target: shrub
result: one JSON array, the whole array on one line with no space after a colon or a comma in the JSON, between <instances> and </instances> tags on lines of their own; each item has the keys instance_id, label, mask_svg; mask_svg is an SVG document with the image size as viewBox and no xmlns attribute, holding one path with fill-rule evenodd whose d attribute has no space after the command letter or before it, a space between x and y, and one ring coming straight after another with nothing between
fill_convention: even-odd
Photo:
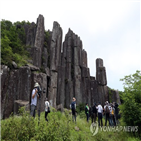
<instances>
[{"instance_id":1,"label":"shrub","mask_svg":"<svg viewBox=\"0 0 141 141\"><path fill-rule=\"evenodd\" d=\"M122 115L122 118L126 125L131 126L138 126L138 135L141 136L141 73L140 71L136 71L136 73L132 75L127 76L123 77L125 78L120 80L123 81L124 81L124 91L122 95L123 103L120 107Z\"/></svg>"}]
</instances>

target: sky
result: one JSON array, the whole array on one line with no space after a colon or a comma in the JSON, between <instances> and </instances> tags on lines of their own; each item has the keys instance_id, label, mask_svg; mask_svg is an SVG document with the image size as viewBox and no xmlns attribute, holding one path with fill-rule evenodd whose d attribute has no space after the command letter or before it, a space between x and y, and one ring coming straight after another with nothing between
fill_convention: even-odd
<instances>
[{"instance_id":1,"label":"sky","mask_svg":"<svg viewBox=\"0 0 141 141\"><path fill-rule=\"evenodd\" d=\"M11 22L22 21L36 22L39 14L43 14L45 21L45 29L48 30L48 29L52 31L54 21L57 21L60 25L63 31L63 38L62 43L64 40L64 38L67 33L69 28L76 34L79 36L83 43L83 47L87 52L88 67L90 68L90 76L96 76L96 59L99 58L103 59L103 62L106 69L107 79L107 85L111 88L116 90L123 91L123 82L119 80L127 75L134 74L137 70L141 70L141 46L140 41L141 37L140 35L141 31L140 26L140 19L141 12L140 8L141 4L139 0L121 0L104 1L100 0L98 1L92 0L52 0L0 0L0 19L10 20Z\"/></svg>"}]
</instances>

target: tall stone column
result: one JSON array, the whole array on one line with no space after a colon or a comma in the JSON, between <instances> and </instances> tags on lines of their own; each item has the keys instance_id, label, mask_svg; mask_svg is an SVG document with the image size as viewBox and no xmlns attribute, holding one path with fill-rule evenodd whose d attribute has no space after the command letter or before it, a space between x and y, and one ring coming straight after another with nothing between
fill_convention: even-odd
<instances>
[{"instance_id":1,"label":"tall stone column","mask_svg":"<svg viewBox=\"0 0 141 141\"><path fill-rule=\"evenodd\" d=\"M44 29L45 31L44 26L44 17L41 15L40 14L37 20L37 26L36 30L35 41L34 46L31 51L32 52L33 64L34 65L40 68L41 66L41 57L43 49L44 39Z\"/></svg>"},{"instance_id":2,"label":"tall stone column","mask_svg":"<svg viewBox=\"0 0 141 141\"><path fill-rule=\"evenodd\" d=\"M108 85L107 84L106 71L104 66L103 65L103 60L99 58L97 59L96 60L96 80L98 84L98 89L97 87L98 90L98 94L99 100L103 106L105 102L106 101L105 96L106 98L106 92L104 86Z\"/></svg>"},{"instance_id":3,"label":"tall stone column","mask_svg":"<svg viewBox=\"0 0 141 141\"><path fill-rule=\"evenodd\" d=\"M60 26L57 22L54 22L53 25L52 35L50 47L50 67L51 77L50 75L51 81L49 90L49 94L48 96L52 106L56 108L56 103L57 91L58 83L57 85L58 75L58 69L59 65L61 62L61 52L62 36L62 30Z\"/></svg>"}]
</instances>

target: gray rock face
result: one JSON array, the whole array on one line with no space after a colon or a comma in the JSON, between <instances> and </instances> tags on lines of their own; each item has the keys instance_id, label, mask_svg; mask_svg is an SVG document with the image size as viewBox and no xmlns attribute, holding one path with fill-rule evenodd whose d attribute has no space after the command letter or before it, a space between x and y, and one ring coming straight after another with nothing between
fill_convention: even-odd
<instances>
[{"instance_id":1,"label":"gray rock face","mask_svg":"<svg viewBox=\"0 0 141 141\"><path fill-rule=\"evenodd\" d=\"M121 104L121 103L118 90L114 90L108 87L108 91L107 89L108 94L109 98L108 96L109 102L116 102L120 104Z\"/></svg>"},{"instance_id":2,"label":"gray rock face","mask_svg":"<svg viewBox=\"0 0 141 141\"><path fill-rule=\"evenodd\" d=\"M4 118L9 116L12 110L13 112L14 108L14 100L18 100L19 99L29 101L30 95L31 83L31 72L29 68L27 67L21 67L20 69L16 70L9 71L7 75L7 80L3 78L6 72L6 68L4 71L3 69L4 73L2 75L3 81L3 85L4 85L7 87L3 87L2 92L2 117Z\"/></svg>"},{"instance_id":3,"label":"gray rock face","mask_svg":"<svg viewBox=\"0 0 141 141\"><path fill-rule=\"evenodd\" d=\"M34 87L34 83L37 82L41 85L41 87L45 89L45 90L47 93L47 75L43 73L35 73L31 71L30 67L26 66L15 70L10 71L8 67L6 66L2 66L2 76L1 74L2 82L1 98L2 102L1 104L2 114L2 118L4 118L8 117L11 113L12 112L17 113L19 108L17 107L21 107L22 104L18 103L17 100L20 101L28 101L30 104L31 100L31 96L32 90ZM42 94L41 101L41 111L44 111L44 100L46 96L46 93ZM39 107L38 105L37 107Z\"/></svg>"},{"instance_id":4,"label":"gray rock face","mask_svg":"<svg viewBox=\"0 0 141 141\"><path fill-rule=\"evenodd\" d=\"M44 25L44 17L41 15L40 14L37 20L37 26L35 40L34 46L38 48L41 48L41 51L43 49L44 37L44 30L45 32Z\"/></svg>"},{"instance_id":5,"label":"gray rock face","mask_svg":"<svg viewBox=\"0 0 141 141\"><path fill-rule=\"evenodd\" d=\"M103 60L99 58L97 59L96 60L96 80L100 83L98 84L105 86L103 85L107 85L106 71L104 66L103 68Z\"/></svg>"},{"instance_id":6,"label":"gray rock face","mask_svg":"<svg viewBox=\"0 0 141 141\"><path fill-rule=\"evenodd\" d=\"M87 53L83 48L82 53L82 61L81 59L82 63L81 65L84 67L87 67Z\"/></svg>"},{"instance_id":7,"label":"gray rock face","mask_svg":"<svg viewBox=\"0 0 141 141\"><path fill-rule=\"evenodd\" d=\"M8 102L8 96L7 92L8 86L7 84L9 83L9 74L10 70L7 66L3 65L1 67L1 117L2 119L6 117L6 115L9 116L11 112L12 111L8 112L10 111L6 111L7 106L9 105Z\"/></svg>"},{"instance_id":8,"label":"gray rock face","mask_svg":"<svg viewBox=\"0 0 141 141\"><path fill-rule=\"evenodd\" d=\"M30 47L34 46L35 41L36 29L36 25L33 21L31 24L32 25L25 24L24 26L26 38L26 46L32 46Z\"/></svg>"},{"instance_id":9,"label":"gray rock face","mask_svg":"<svg viewBox=\"0 0 141 141\"><path fill-rule=\"evenodd\" d=\"M103 60L99 58L97 58L96 61L96 83L98 84L97 88L97 92L98 98L97 96L99 103L100 101L103 106L106 100L106 92L105 87L107 84L106 71L104 66L103 65Z\"/></svg>"},{"instance_id":10,"label":"gray rock face","mask_svg":"<svg viewBox=\"0 0 141 141\"><path fill-rule=\"evenodd\" d=\"M31 54L33 61L33 65L40 68L41 66L41 55L42 53L41 48L37 47L32 47L31 50Z\"/></svg>"},{"instance_id":11,"label":"gray rock face","mask_svg":"<svg viewBox=\"0 0 141 141\"><path fill-rule=\"evenodd\" d=\"M62 30L60 26L57 22L54 22L53 25L52 35L50 47L50 68L51 76L50 74L51 81L49 89L49 96L48 94L49 100L53 103L51 103L53 107L56 107L56 103L57 91L58 84L57 83L58 75L58 71L59 65L61 62L61 52L62 36Z\"/></svg>"},{"instance_id":12,"label":"gray rock face","mask_svg":"<svg viewBox=\"0 0 141 141\"><path fill-rule=\"evenodd\" d=\"M83 50L82 49L82 42L79 37L75 34L74 34L72 30L69 29L68 33L66 34L64 43L63 44L63 50L61 58L61 64L59 74L58 80L59 79L58 83L59 87L58 88L57 104L63 103L62 104L62 105L68 108L71 102L73 97L75 97L77 102L77 105L84 102L87 97L88 102L89 101L91 101L91 94L89 89L88 91L89 85L89 78L90 80L89 68L87 68L87 53ZM61 89L61 90L59 89L60 87ZM61 85L60 83L61 81Z\"/></svg>"},{"instance_id":13,"label":"gray rock face","mask_svg":"<svg viewBox=\"0 0 141 141\"><path fill-rule=\"evenodd\" d=\"M33 23L30 25L26 24L25 26L24 24L24 27L26 35L26 46L30 46L31 47L27 50L30 52L33 62L32 60L33 65L34 65L40 68L41 66L42 59L41 56L43 51L44 41L44 30L45 32L44 25L44 17L41 15L40 14L37 20L37 24Z\"/></svg>"},{"instance_id":14,"label":"gray rock face","mask_svg":"<svg viewBox=\"0 0 141 141\"><path fill-rule=\"evenodd\" d=\"M51 51L50 54L51 52L50 57L50 68L52 71L56 71L58 70L59 62L60 64L61 55L61 51L62 37L62 30L60 26L57 22L54 22L53 25L52 36L50 48Z\"/></svg>"},{"instance_id":15,"label":"gray rock face","mask_svg":"<svg viewBox=\"0 0 141 141\"><path fill-rule=\"evenodd\" d=\"M24 26L26 37L26 46L29 46L28 50L30 53L32 59L27 62L31 62L25 66L18 68L13 62L13 67L11 70L6 66L2 65L1 68L1 103L2 119L7 117L13 112L17 114L19 107L23 106L30 107L31 95L35 82L37 82L41 85L42 91L43 89L47 92L42 93L40 101L41 107L38 100L37 110L44 111L44 103L45 97L48 97L50 105L62 111L64 107L69 109L73 97L75 97L77 105L81 103L88 103L90 107L95 103L101 102L102 106L106 100L111 102L114 101L120 104L120 100L118 91L112 90L107 86L106 68L103 65L103 60L99 58L96 61L96 77L90 76L90 71L87 64L87 52L83 49L83 45L81 40L79 36L69 29L68 33L66 34L65 39L62 47L62 29L58 23L54 21L52 31L45 31L44 26L44 17L41 15L38 16L37 23L33 23L29 25L25 24Z\"/></svg>"}]
</instances>

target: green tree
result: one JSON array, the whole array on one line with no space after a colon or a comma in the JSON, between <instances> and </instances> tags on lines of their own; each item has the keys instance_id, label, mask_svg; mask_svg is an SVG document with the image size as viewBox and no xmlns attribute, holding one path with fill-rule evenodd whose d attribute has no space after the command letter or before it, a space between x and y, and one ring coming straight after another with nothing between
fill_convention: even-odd
<instances>
[{"instance_id":1,"label":"green tree","mask_svg":"<svg viewBox=\"0 0 141 141\"><path fill-rule=\"evenodd\" d=\"M138 126L138 134L141 138L141 71L136 71L136 73L132 75L125 76L121 81L124 81L123 86L124 84L124 92L122 93L122 97L123 103L120 107L122 115L122 117L123 121L127 124L125 125L132 126Z\"/></svg>"},{"instance_id":2,"label":"green tree","mask_svg":"<svg viewBox=\"0 0 141 141\"><path fill-rule=\"evenodd\" d=\"M1 38L1 46L2 44L1 53L1 63L8 65L12 64L11 63L11 62L13 55L12 48L9 46L10 42L9 38L6 36L3 37L5 38Z\"/></svg>"},{"instance_id":3,"label":"green tree","mask_svg":"<svg viewBox=\"0 0 141 141\"><path fill-rule=\"evenodd\" d=\"M2 20L1 23L1 63L9 66L10 68L11 66L11 62L14 61L16 62L18 66L21 66L26 64L27 62L26 60L28 59L29 55L28 51L27 53L26 41L25 31L23 25L27 23L25 21L21 22L17 22L13 24L10 21L6 20ZM20 25L20 28L17 28L17 25Z\"/></svg>"}]
</instances>

